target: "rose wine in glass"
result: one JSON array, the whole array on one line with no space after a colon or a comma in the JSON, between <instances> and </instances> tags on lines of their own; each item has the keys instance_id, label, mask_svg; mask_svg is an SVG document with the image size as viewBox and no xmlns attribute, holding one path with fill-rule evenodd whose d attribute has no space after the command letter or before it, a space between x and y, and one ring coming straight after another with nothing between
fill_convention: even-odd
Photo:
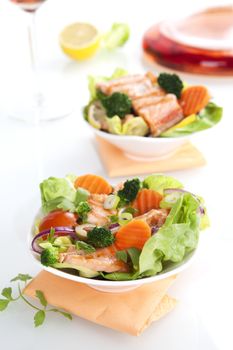
<instances>
[{"instance_id":1,"label":"rose wine in glass","mask_svg":"<svg viewBox=\"0 0 233 350\"><path fill-rule=\"evenodd\" d=\"M10 0L17 5L23 10L29 12L35 12L45 0Z\"/></svg>"},{"instance_id":2,"label":"rose wine in glass","mask_svg":"<svg viewBox=\"0 0 233 350\"><path fill-rule=\"evenodd\" d=\"M37 124L40 121L52 120L67 116L72 112L71 102L66 99L67 93L63 87L64 83L62 84L54 83L54 75L52 70L46 73L40 74L42 73L39 69L37 54L36 25L36 15L37 11L46 0L10 0L10 1L29 14L30 22L28 29L29 46L31 67L31 71L28 88L18 90L15 96L15 101L10 108L9 115L15 118L35 123ZM25 79L26 81L26 71L25 73ZM25 87L26 87L25 81L24 83ZM42 77L43 79L43 85L42 82Z\"/></svg>"}]
</instances>

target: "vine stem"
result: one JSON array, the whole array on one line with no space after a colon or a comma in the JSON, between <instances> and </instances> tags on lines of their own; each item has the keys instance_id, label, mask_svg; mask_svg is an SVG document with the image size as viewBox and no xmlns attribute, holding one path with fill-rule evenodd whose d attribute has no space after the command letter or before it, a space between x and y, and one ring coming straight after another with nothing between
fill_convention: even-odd
<instances>
[{"instance_id":1,"label":"vine stem","mask_svg":"<svg viewBox=\"0 0 233 350\"><path fill-rule=\"evenodd\" d=\"M20 288L20 286L18 283L18 290L20 295L19 296L30 306L35 309L39 311L43 311L43 310L37 307L32 304L24 297Z\"/></svg>"}]
</instances>

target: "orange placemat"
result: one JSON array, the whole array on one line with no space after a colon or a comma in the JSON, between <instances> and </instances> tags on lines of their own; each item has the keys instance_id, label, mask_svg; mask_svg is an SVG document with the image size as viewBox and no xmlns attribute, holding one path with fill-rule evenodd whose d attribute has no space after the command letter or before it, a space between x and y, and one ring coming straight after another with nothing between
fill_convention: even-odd
<instances>
[{"instance_id":1,"label":"orange placemat","mask_svg":"<svg viewBox=\"0 0 233 350\"><path fill-rule=\"evenodd\" d=\"M205 165L206 161L201 152L194 146L189 142L179 148L176 153L173 154L169 157L163 158L153 161L147 162L143 162L132 160L126 156L124 154L121 150L104 140L96 136L96 141L98 145L98 149L100 158L102 162L109 177L124 176L139 174L144 174L154 172L162 172L179 170L183 169L199 167Z\"/></svg>"},{"instance_id":2,"label":"orange placemat","mask_svg":"<svg viewBox=\"0 0 233 350\"><path fill-rule=\"evenodd\" d=\"M158 320L172 310L178 301L166 294L169 287L175 280L176 276L172 276L168 278L142 286L133 290L123 293L106 293L98 291L83 284L59 277L45 271L42 271L25 287L24 294L30 297L35 297L36 290L42 290L49 304L65 310L73 314L93 322L116 330L134 335L139 335L153 322Z\"/></svg>"}]
</instances>

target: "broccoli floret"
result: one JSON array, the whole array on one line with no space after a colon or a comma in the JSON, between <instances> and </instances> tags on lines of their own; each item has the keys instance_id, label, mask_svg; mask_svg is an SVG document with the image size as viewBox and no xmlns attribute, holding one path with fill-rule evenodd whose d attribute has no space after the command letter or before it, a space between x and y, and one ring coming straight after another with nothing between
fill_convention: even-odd
<instances>
[{"instance_id":1,"label":"broccoli floret","mask_svg":"<svg viewBox=\"0 0 233 350\"><path fill-rule=\"evenodd\" d=\"M98 92L98 97L105 109L108 117L111 118L117 115L121 118L124 118L127 113L128 115L131 111L132 103L130 99L126 94L118 92L116 92L109 96L105 96L102 92Z\"/></svg>"},{"instance_id":2,"label":"broccoli floret","mask_svg":"<svg viewBox=\"0 0 233 350\"><path fill-rule=\"evenodd\" d=\"M135 178L131 180L127 180L124 184L124 185L123 189L119 190L118 193L117 193L120 198L120 202L118 206L123 206L130 203L131 202L135 199L139 190L141 186L140 184L140 180L137 178Z\"/></svg>"},{"instance_id":3,"label":"broccoli floret","mask_svg":"<svg viewBox=\"0 0 233 350\"><path fill-rule=\"evenodd\" d=\"M87 235L87 242L97 248L101 248L109 246L113 244L115 239L113 235L110 230L103 227L95 227L95 228L88 232Z\"/></svg>"},{"instance_id":4,"label":"broccoli floret","mask_svg":"<svg viewBox=\"0 0 233 350\"><path fill-rule=\"evenodd\" d=\"M84 222L87 220L87 215L89 211L90 213L91 209L91 208L87 201L83 201L79 203L77 209L76 207L76 211L80 219Z\"/></svg>"},{"instance_id":5,"label":"broccoli floret","mask_svg":"<svg viewBox=\"0 0 233 350\"><path fill-rule=\"evenodd\" d=\"M59 252L58 248L54 247L50 247L45 249L44 249L41 254L41 263L46 266L50 266L58 262L59 258Z\"/></svg>"},{"instance_id":6,"label":"broccoli floret","mask_svg":"<svg viewBox=\"0 0 233 350\"><path fill-rule=\"evenodd\" d=\"M178 75L174 74L165 73L161 73L158 77L157 81L160 87L166 91L167 93L171 93L175 95L179 99L181 95L181 92L183 88L183 83L179 77Z\"/></svg>"}]
</instances>

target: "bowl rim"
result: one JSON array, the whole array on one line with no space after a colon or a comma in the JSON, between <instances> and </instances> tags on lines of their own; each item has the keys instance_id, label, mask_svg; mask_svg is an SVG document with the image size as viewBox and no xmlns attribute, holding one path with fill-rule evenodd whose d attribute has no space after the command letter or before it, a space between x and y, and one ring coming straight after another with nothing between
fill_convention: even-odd
<instances>
[{"instance_id":1,"label":"bowl rim","mask_svg":"<svg viewBox=\"0 0 233 350\"><path fill-rule=\"evenodd\" d=\"M27 243L30 254L34 261L44 270L57 276L77 282L82 283L89 285L105 287L122 287L142 285L150 283L164 279L177 274L186 269L192 262L196 256L199 244L196 248L189 253L190 256L185 261L185 257L180 263L179 262L177 267L168 271L163 273L162 272L156 275L139 279L122 281L102 280L98 280L93 278L89 278L73 275L58 269L52 267L48 267L42 264L38 259L38 254L33 251L31 245L32 240L35 235L34 230L35 226L35 222L42 216L42 209L40 208L34 218L33 223L31 229L28 234L27 239Z\"/></svg>"}]
</instances>

